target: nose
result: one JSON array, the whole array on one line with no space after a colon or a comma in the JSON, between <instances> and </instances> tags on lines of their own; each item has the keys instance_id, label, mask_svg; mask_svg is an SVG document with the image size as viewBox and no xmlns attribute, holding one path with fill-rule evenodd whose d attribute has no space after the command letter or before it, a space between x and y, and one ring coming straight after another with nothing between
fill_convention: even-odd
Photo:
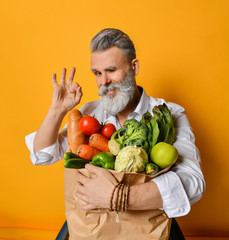
<instances>
[{"instance_id":1,"label":"nose","mask_svg":"<svg viewBox=\"0 0 229 240\"><path fill-rule=\"evenodd\" d=\"M105 72L106 73L102 74L101 79L101 85L104 86L110 83L111 81L107 73Z\"/></svg>"}]
</instances>

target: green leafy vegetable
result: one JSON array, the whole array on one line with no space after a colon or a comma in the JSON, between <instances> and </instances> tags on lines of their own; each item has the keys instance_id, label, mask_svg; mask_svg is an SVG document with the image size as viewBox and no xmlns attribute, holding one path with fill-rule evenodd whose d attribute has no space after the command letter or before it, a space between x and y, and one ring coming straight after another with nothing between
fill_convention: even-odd
<instances>
[{"instance_id":1,"label":"green leafy vegetable","mask_svg":"<svg viewBox=\"0 0 229 240\"><path fill-rule=\"evenodd\" d=\"M152 135L151 138L150 148L152 149L158 142L165 142L171 144L174 142L175 136L175 129L172 117L170 112L166 104L164 103L163 105L159 105L154 107L152 111L153 111L153 116L148 112L144 114L140 122L146 125L150 131Z\"/></svg>"},{"instance_id":2,"label":"green leafy vegetable","mask_svg":"<svg viewBox=\"0 0 229 240\"><path fill-rule=\"evenodd\" d=\"M171 144L174 142L175 136L175 129L171 114L166 104L164 103L163 105L155 106L153 109L153 113L156 120L157 121L159 130L160 130L157 143L158 142L165 142Z\"/></svg>"}]
</instances>

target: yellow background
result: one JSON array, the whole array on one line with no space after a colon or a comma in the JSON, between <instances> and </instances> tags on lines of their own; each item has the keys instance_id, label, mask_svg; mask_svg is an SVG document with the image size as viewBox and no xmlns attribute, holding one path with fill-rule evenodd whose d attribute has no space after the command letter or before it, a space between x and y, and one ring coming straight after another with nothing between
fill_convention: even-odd
<instances>
[{"instance_id":1,"label":"yellow background","mask_svg":"<svg viewBox=\"0 0 229 240\"><path fill-rule=\"evenodd\" d=\"M201 153L203 164L203 170L207 187L206 192L202 200L192 206L191 212L187 216L177 219L185 235L214 236L229 236L228 175L229 164L228 157L228 143L229 57L229 21L228 17L229 1L225 0L170 0L158 1L154 0L110 1L81 0L53 1L6 0L1 2L0 15L0 51L1 61L0 65L1 87L0 95L1 113L1 163L0 237L19 239L39 239L39 234L32 237L28 235L31 230L46 230L53 233L52 237L40 239L53 239L65 220L64 203L63 160L51 166L33 166L29 158L29 152L25 146L24 136L38 129L47 112L51 102L52 91L51 74L55 71L59 77L63 66L69 70L73 66L77 67L75 80L82 86L84 94L80 105L98 98L95 80L90 71L90 57L89 44L92 37L101 29L107 27L117 27L129 34L135 44L140 64L140 72L137 78L138 84L143 86L148 94L154 97L160 97L184 106L196 137L196 143ZM19 229L25 229L23 234Z\"/></svg>"}]
</instances>

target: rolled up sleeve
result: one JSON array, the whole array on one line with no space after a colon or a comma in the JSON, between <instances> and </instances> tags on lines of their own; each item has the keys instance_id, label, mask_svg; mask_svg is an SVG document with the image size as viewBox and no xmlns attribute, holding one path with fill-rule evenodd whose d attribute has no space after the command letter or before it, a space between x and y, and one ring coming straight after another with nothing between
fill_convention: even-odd
<instances>
[{"instance_id":1,"label":"rolled up sleeve","mask_svg":"<svg viewBox=\"0 0 229 240\"><path fill-rule=\"evenodd\" d=\"M186 193L182 184L179 178L174 172L171 171L158 177L153 180L157 185L158 187L163 200L163 209L166 213L169 218L183 216L189 213L191 206L190 208L190 203Z\"/></svg>"},{"instance_id":2,"label":"rolled up sleeve","mask_svg":"<svg viewBox=\"0 0 229 240\"><path fill-rule=\"evenodd\" d=\"M66 126L59 132L57 141L53 144L37 152L34 151L34 140L36 133L37 132L34 132L26 136L25 135L25 139L26 145L30 152L30 158L33 164L36 165L50 165L62 159L67 148L67 128Z\"/></svg>"}]
</instances>

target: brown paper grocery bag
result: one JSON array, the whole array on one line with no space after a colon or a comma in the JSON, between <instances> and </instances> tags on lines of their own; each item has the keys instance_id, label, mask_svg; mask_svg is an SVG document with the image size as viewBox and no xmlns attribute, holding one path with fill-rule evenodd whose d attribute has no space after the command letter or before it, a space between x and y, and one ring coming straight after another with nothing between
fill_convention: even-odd
<instances>
[{"instance_id":1,"label":"brown paper grocery bag","mask_svg":"<svg viewBox=\"0 0 229 240\"><path fill-rule=\"evenodd\" d=\"M90 211L86 211L79 209L82 201L75 196L76 188L76 178L75 169L69 169L65 168L65 210L69 232L69 240L83 240L87 239L94 240L149 240L154 240L158 239L163 240L169 239L170 228L171 224L171 219L168 218L164 211L160 210L134 211L119 212L120 223L116 223L116 212L111 212L107 209L99 209ZM111 171L116 178L123 183L128 183L129 185L140 184L151 180L152 177L144 174L132 173L120 173L113 171ZM85 169L79 169L84 175L89 176L89 172ZM152 176L155 177L162 172ZM168 170L167 168L163 172Z\"/></svg>"}]
</instances>

